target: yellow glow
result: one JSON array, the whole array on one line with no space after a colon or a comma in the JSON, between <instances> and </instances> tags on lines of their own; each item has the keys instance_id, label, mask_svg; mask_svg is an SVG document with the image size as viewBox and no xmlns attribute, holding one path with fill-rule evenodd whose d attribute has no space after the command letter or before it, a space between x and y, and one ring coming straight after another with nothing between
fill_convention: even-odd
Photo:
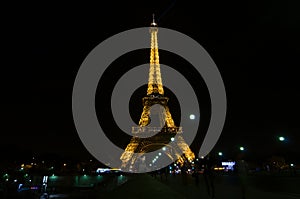
<instances>
[{"instance_id":1,"label":"yellow glow","mask_svg":"<svg viewBox=\"0 0 300 199\"><path fill-rule=\"evenodd\" d=\"M163 95L164 93L162 82L161 74L160 69L159 59L158 46L158 41L157 36L158 28L154 28L152 27L150 28L151 38L151 43L150 60L150 64L149 75L148 84L147 95L156 94L158 94Z\"/></svg>"},{"instance_id":2,"label":"yellow glow","mask_svg":"<svg viewBox=\"0 0 300 199\"><path fill-rule=\"evenodd\" d=\"M177 160L178 164L183 165L186 160L190 162L194 160L195 156L194 154L186 143L182 136L182 127L176 127L173 119L169 109L167 105L168 99L167 97L163 97L164 93L161 74L160 68L158 46L158 41L157 37L158 29L157 27L150 27L151 40L150 61L149 75L147 93L147 97L143 97L143 111L140 118L139 123L139 127L133 127L132 130L133 136L130 142L121 156L120 159L122 162L121 168L129 167L131 169L139 157L138 153L142 153L146 152L143 147L153 144L153 142L157 142L157 140L151 140L151 138L144 142L138 137L138 133L145 132L152 132L158 128L160 132L162 127L168 127L169 133L177 133L176 141L174 141L176 144L176 148L173 153L170 153L169 150L164 150L166 155L173 161ZM159 114L161 120L160 123L161 127L147 127L150 123L150 107L155 104L159 104L163 106L163 110ZM159 95L162 96L157 98L150 95ZM162 137L158 139L167 139ZM161 141L164 143L164 140Z\"/></svg>"},{"instance_id":3,"label":"yellow glow","mask_svg":"<svg viewBox=\"0 0 300 199\"><path fill-rule=\"evenodd\" d=\"M224 167L215 167L214 170L224 170Z\"/></svg>"}]
</instances>

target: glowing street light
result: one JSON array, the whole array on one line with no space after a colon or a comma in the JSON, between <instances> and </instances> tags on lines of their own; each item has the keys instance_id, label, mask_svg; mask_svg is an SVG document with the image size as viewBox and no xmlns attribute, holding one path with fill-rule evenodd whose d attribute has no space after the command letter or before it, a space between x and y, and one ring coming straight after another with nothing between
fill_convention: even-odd
<instances>
[{"instance_id":1,"label":"glowing street light","mask_svg":"<svg viewBox=\"0 0 300 199\"><path fill-rule=\"evenodd\" d=\"M244 151L245 149L245 148L241 146L239 149L241 150L239 151Z\"/></svg>"},{"instance_id":2,"label":"glowing street light","mask_svg":"<svg viewBox=\"0 0 300 199\"><path fill-rule=\"evenodd\" d=\"M219 156L223 156L223 153L221 152L218 153Z\"/></svg>"},{"instance_id":3,"label":"glowing street light","mask_svg":"<svg viewBox=\"0 0 300 199\"><path fill-rule=\"evenodd\" d=\"M285 137L280 136L278 139L280 139L278 140L282 142L285 141Z\"/></svg>"}]
</instances>

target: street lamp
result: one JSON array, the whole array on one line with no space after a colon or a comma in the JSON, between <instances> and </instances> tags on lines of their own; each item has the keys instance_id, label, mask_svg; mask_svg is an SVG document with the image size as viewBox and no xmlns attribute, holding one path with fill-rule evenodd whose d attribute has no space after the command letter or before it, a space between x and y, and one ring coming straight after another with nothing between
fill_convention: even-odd
<instances>
[{"instance_id":1,"label":"street lamp","mask_svg":"<svg viewBox=\"0 0 300 199\"><path fill-rule=\"evenodd\" d=\"M285 141L285 137L281 136L277 139L280 139L278 140L282 142Z\"/></svg>"},{"instance_id":2,"label":"street lamp","mask_svg":"<svg viewBox=\"0 0 300 199\"><path fill-rule=\"evenodd\" d=\"M224 154L221 152L219 152L218 155L221 156Z\"/></svg>"},{"instance_id":3,"label":"street lamp","mask_svg":"<svg viewBox=\"0 0 300 199\"><path fill-rule=\"evenodd\" d=\"M239 149L241 150L239 151L244 151L245 149L245 148L241 146Z\"/></svg>"}]
</instances>

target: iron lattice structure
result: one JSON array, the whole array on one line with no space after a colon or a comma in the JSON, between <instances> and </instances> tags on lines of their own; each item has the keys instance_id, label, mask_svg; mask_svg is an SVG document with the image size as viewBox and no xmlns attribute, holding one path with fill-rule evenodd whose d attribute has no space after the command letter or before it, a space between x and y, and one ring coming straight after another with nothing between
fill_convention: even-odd
<instances>
[{"instance_id":1,"label":"iron lattice structure","mask_svg":"<svg viewBox=\"0 0 300 199\"><path fill-rule=\"evenodd\" d=\"M132 127L132 131L133 137L120 158L122 162L121 169L130 170L129 167L133 168L137 160L145 153L161 149L163 147L168 149L163 152L173 161L177 161L178 163L182 163L186 160L191 161L196 157L188 145L184 140L182 136L182 127L177 127L174 122L171 114L167 105L169 98L164 96L164 92L161 75L159 59L158 44L158 28L153 18L150 28L151 40L150 63L149 75L147 92L147 96L142 99L143 105L143 110L139 122L139 126ZM159 127L148 126L151 122L151 117L156 114L159 118ZM156 134L153 136L145 138L141 138L140 134ZM170 146L170 139L175 137L177 134L176 141L175 139ZM155 105L161 105L153 109L151 108Z\"/></svg>"}]
</instances>

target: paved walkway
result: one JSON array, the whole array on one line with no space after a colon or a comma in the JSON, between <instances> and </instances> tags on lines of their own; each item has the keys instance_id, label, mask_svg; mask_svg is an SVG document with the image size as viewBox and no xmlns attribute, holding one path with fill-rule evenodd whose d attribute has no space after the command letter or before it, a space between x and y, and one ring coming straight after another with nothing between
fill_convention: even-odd
<instances>
[{"instance_id":1,"label":"paved walkway","mask_svg":"<svg viewBox=\"0 0 300 199\"><path fill-rule=\"evenodd\" d=\"M179 193L173 190L172 188L165 184L156 180L150 176L146 174L142 174L133 177L124 184L110 192L105 194L104 198L119 198L126 199L124 198L137 199L158 199L162 198L167 199L185 199L186 197Z\"/></svg>"},{"instance_id":2,"label":"paved walkway","mask_svg":"<svg viewBox=\"0 0 300 199\"><path fill-rule=\"evenodd\" d=\"M185 182L180 175L176 176L168 176L167 180L164 178L161 179L159 176L155 178L149 175L145 174L141 174L130 178L127 182L110 192L106 193L104 198L120 198L124 199L128 198L133 199L161 199L159 198L166 199L194 199L198 198L205 199L211 198L208 196L205 182L202 175L200 177L198 186L196 185L193 177L188 176ZM237 178L224 176L222 177L217 177L215 180L215 191L216 189L215 198L218 199L241 199L242 197L241 187ZM246 198L253 199L266 199L270 198L275 199L300 199L300 194L295 193L281 192L272 193L257 189L257 188L249 185L246 190Z\"/></svg>"},{"instance_id":3,"label":"paved walkway","mask_svg":"<svg viewBox=\"0 0 300 199\"><path fill-rule=\"evenodd\" d=\"M204 180L203 176L199 176L199 183L197 187L194 178L188 175L186 183L183 183L182 176L171 176L166 180L160 180L160 178L157 178L157 181L164 184L168 186L185 196L185 198L190 199L199 198L203 199L210 198L207 192L207 187ZM215 199L242 199L242 190L240 182L237 177L223 176L221 177L216 177L214 181L215 187ZM275 199L296 199L294 198L300 199L300 194L284 192L270 192L264 191L255 187L249 182L246 186L246 198L252 199L266 199L270 198Z\"/></svg>"}]
</instances>

